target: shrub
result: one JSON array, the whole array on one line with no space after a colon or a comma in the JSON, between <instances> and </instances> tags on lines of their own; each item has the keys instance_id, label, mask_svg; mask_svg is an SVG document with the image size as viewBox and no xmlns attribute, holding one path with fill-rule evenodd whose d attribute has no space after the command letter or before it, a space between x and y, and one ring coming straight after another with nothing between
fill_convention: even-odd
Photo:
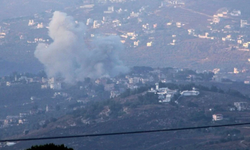
<instances>
[{"instance_id":1,"label":"shrub","mask_svg":"<svg viewBox=\"0 0 250 150\"><path fill-rule=\"evenodd\" d=\"M32 147L25 150L74 150L72 148L68 148L63 145L64 144L60 145L56 145L52 143L43 145L38 145L32 146Z\"/></svg>"}]
</instances>

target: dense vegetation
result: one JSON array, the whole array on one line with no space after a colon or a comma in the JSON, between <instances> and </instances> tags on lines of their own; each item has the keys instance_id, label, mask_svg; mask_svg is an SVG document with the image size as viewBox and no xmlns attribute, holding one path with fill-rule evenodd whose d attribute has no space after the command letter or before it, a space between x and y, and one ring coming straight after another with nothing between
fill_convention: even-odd
<instances>
[{"instance_id":1,"label":"dense vegetation","mask_svg":"<svg viewBox=\"0 0 250 150\"><path fill-rule=\"evenodd\" d=\"M152 87L154 86L144 86L137 89L133 89L135 90L128 89L124 92L121 94L120 95L121 98L125 98L130 96L133 95L140 94L147 91Z\"/></svg>"},{"instance_id":2,"label":"dense vegetation","mask_svg":"<svg viewBox=\"0 0 250 150\"><path fill-rule=\"evenodd\" d=\"M27 150L74 150L72 148L68 148L63 145L56 145L52 143L48 144L42 145L31 146L33 147L26 149Z\"/></svg>"}]
</instances>

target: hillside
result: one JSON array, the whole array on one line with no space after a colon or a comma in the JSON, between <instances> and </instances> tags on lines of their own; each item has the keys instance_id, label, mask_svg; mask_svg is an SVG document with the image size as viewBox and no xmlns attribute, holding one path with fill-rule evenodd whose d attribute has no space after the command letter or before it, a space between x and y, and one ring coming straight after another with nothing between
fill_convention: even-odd
<instances>
[{"instance_id":1,"label":"hillside","mask_svg":"<svg viewBox=\"0 0 250 150\"><path fill-rule=\"evenodd\" d=\"M106 101L86 105L85 107L63 117L54 122L50 123L43 129L32 131L27 136L19 135L23 138L30 137L37 137L83 134L100 133L115 132L158 129L196 126L216 124L223 124L234 123L238 121L245 122L249 121L248 117L250 113L249 111L240 112L236 111L229 111L229 108L232 108L234 102L248 102L247 99L241 98L218 92L202 91L198 97L183 97L178 100L178 105L173 102L166 104L159 104L155 99L154 95L143 93L129 96L124 98L120 97ZM224 128L202 130L198 130L174 132L131 135L127 135L93 138L84 138L49 141L29 142L21 142L10 149L17 149L23 147L29 147L30 145L46 143L46 142L63 143L77 150L84 149L105 149L114 150L118 149L127 150L132 150L145 149L149 150L162 149L209 149L213 148L218 149L227 149L246 148L243 146L248 145L249 129L244 127ZM212 122L212 114L223 113L225 120L219 122Z\"/></svg>"},{"instance_id":2,"label":"hillside","mask_svg":"<svg viewBox=\"0 0 250 150\"><path fill-rule=\"evenodd\" d=\"M17 18L21 16L31 16L34 14L43 12L46 10L51 10L49 9L58 10L62 10L66 7L71 6L75 3L70 2L67 0L49 0L51 1L45 0L22 0L18 1L14 0L2 0L1 2L0 11L1 17L0 15L0 20L10 19L15 18Z\"/></svg>"},{"instance_id":3,"label":"hillside","mask_svg":"<svg viewBox=\"0 0 250 150\"><path fill-rule=\"evenodd\" d=\"M221 68L232 69L233 67L240 68L248 67L249 51L242 49L242 44L248 42L249 28L240 28L240 20L249 20L249 16L248 1L244 0L239 3L235 0L184 0L185 6L168 6L160 7L162 0L157 1L145 0L127 1L119 3L111 3L113 2L102 3L96 0L81 0L73 2L66 0L54 0L50 1L44 0L30 0L12 1L3 0L0 9L1 17L0 15L1 32L7 33L5 38L1 39L0 44L0 52L1 58L8 62L14 63L15 67L4 66L4 62L0 62L3 68L0 74L6 74L13 71L36 72L44 68L34 56L34 51L38 43L33 40L40 38L49 40L47 28L36 29L37 23L42 23L47 27L55 10L64 12L73 17L78 21L85 24L88 18L102 23L99 28L94 28L90 25L86 27L86 40L91 42L93 34L108 35L114 34L120 37L124 44L124 52L121 56L126 65L130 67L137 66L166 67L166 66L182 68L189 68L201 70L210 70L216 68ZM215 14L223 8L228 8L229 13L233 10L241 10L241 16L237 17L228 16L220 18L221 22L215 25L212 21ZM109 14L102 13L110 6L114 7L115 13ZM134 32L137 37L131 38L124 38L127 32ZM96 4L92 9L79 9L86 4ZM209 37L214 37L213 40L204 38L199 38L199 35L204 36L207 32ZM28 26L29 20L34 20L36 25L32 26ZM221 40L227 36L231 36L231 39L224 41ZM134 13L139 13L140 15L136 17L130 17ZM188 29L193 29L195 34L188 33ZM243 36L242 42L237 43L239 37ZM146 45L152 41L152 47ZM117 10L127 10L121 13ZM177 27L176 24L181 24L181 27ZM102 21L104 16L107 21ZM120 22L118 26L114 22ZM231 51L232 47L237 47ZM170 45L174 41L174 45ZM45 43L50 45L50 42ZM136 47L135 43L138 43Z\"/></svg>"}]
</instances>

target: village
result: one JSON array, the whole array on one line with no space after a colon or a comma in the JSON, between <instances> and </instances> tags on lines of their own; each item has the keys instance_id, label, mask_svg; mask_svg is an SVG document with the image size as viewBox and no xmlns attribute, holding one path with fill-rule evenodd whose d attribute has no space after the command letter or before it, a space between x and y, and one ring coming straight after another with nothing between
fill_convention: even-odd
<instances>
[{"instance_id":1,"label":"village","mask_svg":"<svg viewBox=\"0 0 250 150\"><path fill-rule=\"evenodd\" d=\"M248 36L249 23L243 10L232 8L221 8L212 14L203 13L189 9L187 4L182 0L163 0L158 3L153 3L151 7L145 5L127 8L131 1L122 0L112 1L95 1L87 0L83 5L75 6L72 11L94 12L96 15L91 17L86 14L85 16L76 16L76 23L83 23L86 27L85 39L87 47L92 47L91 42L97 37L114 35L119 37L127 53L123 59L129 58L132 53L141 49L147 51L156 49L162 51L178 48L179 46L187 41L191 43L199 41L217 43L221 46L218 51L229 55L236 55L245 55L249 50L249 46L250 40ZM34 51L38 43L51 44L52 40L47 34L49 19L53 14L53 10L47 10L41 14L35 14L31 17L16 19L6 20L0 23L0 44L3 49L8 48L7 45L12 43L13 47L17 44L22 44L25 48L18 49L16 53L19 53L26 57L21 61L30 65L27 60L34 57ZM229 76L235 80L242 80L250 83L248 78L249 74L248 66L250 58L240 59L244 65L237 64L223 67L219 63L218 66L210 65L209 70L217 70L217 81L226 76ZM202 19L204 24L202 28L194 26L197 24L189 22L183 17L172 17L165 9L173 10L173 12L178 10L199 15ZM14 55L1 54L5 60L18 61L19 58L13 59ZM213 58L207 57L199 61L204 62L209 61L213 62ZM136 63L131 60L125 60L131 66ZM161 66L165 64L157 62L157 66ZM102 8L99 10L94 9L98 6ZM212 55L218 56L215 50ZM165 16L164 21L158 20ZM202 48L200 51L210 51ZM61 85L54 85L56 89ZM138 64L141 64L138 58ZM14 36L19 38L13 39ZM138 1L132 1L136 3ZM233 57L231 61L235 59Z\"/></svg>"},{"instance_id":2,"label":"village","mask_svg":"<svg viewBox=\"0 0 250 150\"><path fill-rule=\"evenodd\" d=\"M183 105L182 101L189 97L198 97L203 94L198 87L192 87L188 90L183 90L166 87L161 87L165 84L182 83L188 84L192 83L209 81L211 83L224 83L217 81L213 78L215 74L206 72L202 74L197 74L189 70L184 70L171 68L165 69L157 69L141 67L131 69L133 70L127 75L110 78L106 77L94 80L87 77L84 82L80 82L73 86L69 86L64 83L62 79L52 78L48 78L45 76L41 76L20 74L16 73L9 76L2 77L0 89L14 89L18 87L25 91L25 88L32 86L33 93L42 92L45 94L36 95L29 91L27 95L28 99L17 100L15 97L5 97L10 98L9 101L16 101L16 104L9 105L3 103L0 107L3 112L1 116L1 124L0 128L23 128L22 130L23 134L28 134L29 130L45 127L49 123L55 121L60 116L69 112L84 108L89 102L119 97L126 89L136 90L147 85L155 85L155 87L151 86L147 92L158 95L158 99L154 99L160 104L167 104L174 103L177 105ZM250 111L249 103L245 101L236 101L226 110L231 112L240 111ZM211 121L223 121L223 113L216 113L211 115ZM204 78L204 74L211 74L209 78ZM13 110L11 114L7 114L6 110ZM214 108L210 108L211 113L213 113ZM41 119L37 119L38 115ZM190 78L192 75L192 81Z\"/></svg>"}]
</instances>

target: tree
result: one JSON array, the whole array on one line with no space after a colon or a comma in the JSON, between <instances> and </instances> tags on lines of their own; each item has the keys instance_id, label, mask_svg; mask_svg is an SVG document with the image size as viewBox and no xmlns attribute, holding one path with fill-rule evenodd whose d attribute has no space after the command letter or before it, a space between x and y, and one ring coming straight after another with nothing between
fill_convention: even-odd
<instances>
[{"instance_id":1,"label":"tree","mask_svg":"<svg viewBox=\"0 0 250 150\"><path fill-rule=\"evenodd\" d=\"M64 144L60 145L56 145L52 143L48 144L42 145L37 146L39 145L36 145L31 147L31 148L25 150L74 150L72 148L68 148L63 145Z\"/></svg>"},{"instance_id":2,"label":"tree","mask_svg":"<svg viewBox=\"0 0 250 150\"><path fill-rule=\"evenodd\" d=\"M218 88L217 87L213 85L214 86L211 86L210 90L213 92L218 92Z\"/></svg>"},{"instance_id":3,"label":"tree","mask_svg":"<svg viewBox=\"0 0 250 150\"><path fill-rule=\"evenodd\" d=\"M58 105L56 105L55 109L56 107L56 111L58 111L62 108Z\"/></svg>"}]
</instances>

